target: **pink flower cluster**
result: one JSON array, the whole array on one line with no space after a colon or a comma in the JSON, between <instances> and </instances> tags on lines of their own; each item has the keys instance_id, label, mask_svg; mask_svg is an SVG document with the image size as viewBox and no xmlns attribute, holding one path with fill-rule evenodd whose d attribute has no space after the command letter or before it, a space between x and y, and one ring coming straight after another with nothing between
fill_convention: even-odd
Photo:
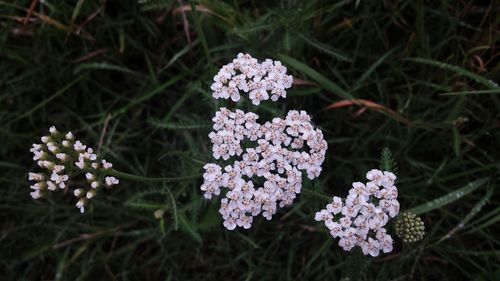
<instances>
[{"instance_id":1,"label":"pink flower cluster","mask_svg":"<svg viewBox=\"0 0 500 281\"><path fill-rule=\"evenodd\" d=\"M390 218L395 217L399 211L399 203L397 200L398 192L394 183L397 177L390 172L373 169L367 173L366 178L370 181L365 184L360 182L354 182L345 201L335 195L332 202L326 205L326 208L316 213L315 218L316 221L323 221L329 230L331 235L335 238L340 237L339 244L345 251L349 251L355 246L359 246L365 255L378 256L380 251L387 253L392 251L393 247L393 240L384 227Z\"/></svg>"},{"instance_id":2,"label":"pink flower cluster","mask_svg":"<svg viewBox=\"0 0 500 281\"><path fill-rule=\"evenodd\" d=\"M214 78L214 82L211 86L213 93L213 97L217 99L221 98L226 99L230 98L235 102L240 101L240 91L249 93L249 97L254 105L259 105L261 101L268 100L270 96L272 101L277 101L279 97L286 98L286 89L291 87L293 80L292 75L286 75L287 69L281 62L268 59L260 63L254 58L248 54L239 53L235 59L230 63L223 66Z\"/></svg>"},{"instance_id":3,"label":"pink flower cluster","mask_svg":"<svg viewBox=\"0 0 500 281\"><path fill-rule=\"evenodd\" d=\"M302 172L306 173L309 179L313 179L319 176L327 148L327 144L323 137L323 133L311 125L311 117L304 111L290 110L285 119L276 118L262 125L257 122L259 116L253 112L246 113L240 110L232 111L222 107L213 118L214 130L209 136L213 144L213 158L228 160L235 155L241 159L234 161L232 165L228 165L223 168L217 164L211 163L204 165L204 182L201 189L207 199L221 193L221 188L225 187L229 190L221 202L220 212L224 220L224 225L229 231L238 227L251 228L253 217L262 214L269 221L279 208L290 205L301 190L302 182ZM242 142L247 141L257 142L255 147L243 148ZM262 185L258 186L252 181L253 177L265 178ZM304 151L306 147L310 148L308 152Z\"/></svg>"}]
</instances>

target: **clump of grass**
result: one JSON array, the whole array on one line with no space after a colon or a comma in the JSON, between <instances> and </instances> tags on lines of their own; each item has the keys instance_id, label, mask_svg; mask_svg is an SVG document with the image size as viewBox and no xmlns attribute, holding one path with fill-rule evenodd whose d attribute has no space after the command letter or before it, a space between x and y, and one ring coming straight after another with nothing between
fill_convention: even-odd
<instances>
[{"instance_id":1,"label":"clump of grass","mask_svg":"<svg viewBox=\"0 0 500 281\"><path fill-rule=\"evenodd\" d=\"M498 274L498 210L499 154L498 150L500 102L496 83L500 80L497 32L499 7L494 2L406 1L195 1L196 17L187 1L46 1L18 0L0 3L0 185L0 271L5 279L109 280L209 280L213 279L306 280L336 279L349 277L349 254L342 251L316 227L312 215L329 200L318 194L346 194L348 189L341 185L377 164L379 150L387 145L398 162L398 187L402 209L417 212L427 226L425 238L409 247L396 244L393 253L364 263L358 279L375 280L439 279L452 280L485 280ZM281 60L299 82L291 88L285 104L262 103L262 118L281 116L289 109L306 109L330 144L320 180L303 184L311 192L303 193L292 207L281 211L272 222L256 221L250 231L225 232L218 211L218 202L206 202L199 190L201 178L182 181L138 183L126 182L97 198L83 216L73 208L70 196L50 196L40 203L30 199L26 172L33 169L28 147L51 125L86 137L81 141L98 144L100 154L121 171L153 177L180 177L199 174L209 154L207 121L224 102L212 100L209 89L214 69L225 64L239 52L248 52L258 58L270 57ZM158 209L165 211L159 220L153 214ZM241 108L252 109L248 102Z\"/></svg>"}]
</instances>

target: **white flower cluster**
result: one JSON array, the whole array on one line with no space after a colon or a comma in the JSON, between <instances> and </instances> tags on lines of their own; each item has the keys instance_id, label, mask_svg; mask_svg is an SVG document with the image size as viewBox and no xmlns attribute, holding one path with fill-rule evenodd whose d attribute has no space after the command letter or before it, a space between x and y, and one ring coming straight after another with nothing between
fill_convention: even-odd
<instances>
[{"instance_id":1,"label":"white flower cluster","mask_svg":"<svg viewBox=\"0 0 500 281\"><path fill-rule=\"evenodd\" d=\"M302 182L302 171L306 173L309 179L313 179L319 176L327 148L327 144L320 129L314 129L310 122L312 118L304 111L290 110L285 119L276 118L262 125L257 122L259 116L253 112L246 113L240 110L232 111L222 107L213 118L213 127L215 131L211 132L209 136L213 144L213 158L227 160L234 156L242 157L240 161L234 161L232 165L222 167L214 163L204 165L204 182L201 189L207 199L220 194L221 188L225 187L229 190L221 202L220 212L224 220L224 225L227 229L232 230L239 226L247 229L251 227L253 216L261 215L270 220L279 207L290 205L301 190ZM241 143L249 141L257 142L256 147L250 148L243 148ZM261 177L265 179L261 187L252 181L252 177ZM306 144L309 148L309 152L304 151Z\"/></svg>"},{"instance_id":2,"label":"white flower cluster","mask_svg":"<svg viewBox=\"0 0 500 281\"><path fill-rule=\"evenodd\" d=\"M315 218L316 221L323 221L333 237L340 237L339 245L346 251L350 251L355 246L361 247L362 251L365 255L378 256L380 251L387 253L392 251L393 247L393 240L384 227L390 218L395 217L399 211L399 203L397 200L398 192L394 183L396 176L390 172L373 169L368 172L366 178L370 181L365 184L358 182L354 182L348 196L345 200L335 196L332 202L326 205L326 208L316 213Z\"/></svg>"},{"instance_id":3,"label":"white flower cluster","mask_svg":"<svg viewBox=\"0 0 500 281\"><path fill-rule=\"evenodd\" d=\"M249 93L249 97L254 105L259 105L261 101L268 100L270 96L272 101L277 101L279 97L286 98L286 89L291 87L293 80L292 76L286 74L287 68L281 64L281 62L268 59L260 63L254 58L248 54L239 53L235 59L230 63L223 66L214 78L214 82L211 86L213 93L213 97L217 99L221 98L226 99L230 98L235 102L240 101L240 91Z\"/></svg>"},{"instance_id":4,"label":"white flower cluster","mask_svg":"<svg viewBox=\"0 0 500 281\"><path fill-rule=\"evenodd\" d=\"M79 199L76 205L83 214L87 201L96 195L96 189L103 185L109 188L119 183L119 180L111 176L105 176L106 170L112 169L112 164L103 159L99 161L93 149L82 144L79 140L75 140L74 135L70 132L63 134L59 132L53 125L49 130L50 135L41 137L41 144L33 144L30 150L33 154L33 160L36 161L38 166L47 170L47 172L33 173L29 172L29 180L37 182L29 187L35 191L30 193L33 199L37 199L42 198L46 190L53 191L68 188L68 181L79 175L85 175L85 180L88 185L87 187L77 188L72 193Z\"/></svg>"}]
</instances>

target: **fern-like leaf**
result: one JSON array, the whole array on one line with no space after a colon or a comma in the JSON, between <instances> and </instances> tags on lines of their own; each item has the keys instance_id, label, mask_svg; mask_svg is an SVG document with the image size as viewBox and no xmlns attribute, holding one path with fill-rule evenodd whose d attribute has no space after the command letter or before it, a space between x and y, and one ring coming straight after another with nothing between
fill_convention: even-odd
<instances>
[{"instance_id":1,"label":"fern-like leaf","mask_svg":"<svg viewBox=\"0 0 500 281\"><path fill-rule=\"evenodd\" d=\"M392 153L389 148L385 147L382 151L381 155L380 164L380 169L384 171L389 171L395 174L396 174L398 169L397 164L397 163L394 158Z\"/></svg>"}]
</instances>

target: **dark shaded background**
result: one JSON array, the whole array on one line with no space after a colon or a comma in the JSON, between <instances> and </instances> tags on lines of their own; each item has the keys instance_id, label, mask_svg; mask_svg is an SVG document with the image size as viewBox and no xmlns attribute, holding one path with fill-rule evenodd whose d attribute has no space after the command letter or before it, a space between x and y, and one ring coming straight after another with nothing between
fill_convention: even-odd
<instances>
[{"instance_id":1,"label":"dark shaded background","mask_svg":"<svg viewBox=\"0 0 500 281\"><path fill-rule=\"evenodd\" d=\"M338 280L500 280L498 225L500 215L498 191L500 90L493 81L500 81L499 52L499 1L196 1L197 12L194 18L189 1L0 1L0 279L11 280ZM290 208L283 209L269 222L257 217L251 230L228 231L223 228L216 200L205 201L200 190L202 164L211 160L209 139L210 119L217 108L228 104L212 99L209 87L215 71L240 52L250 52L254 57L279 59L288 67L296 82L283 103L265 102L258 110L263 120L282 115L289 109L307 109L330 143L322 177L314 182L304 181L304 188L326 195L346 195L351 181L361 180L368 169L378 167L381 148L390 147L398 164L398 185L402 210L413 208L454 191L480 178L487 183L442 207L422 214L428 233L423 241L405 246L397 239L394 252L373 259L341 251L324 226L313 220L314 213L327 203L313 193L302 194ZM27 172L35 169L28 148L53 125L76 136L97 149L121 171L148 176L169 176L200 175L200 179L162 184L143 183L124 180L113 190L100 192L84 216L76 210L73 196L61 192L36 202L29 197ZM350 97L358 100L358 105L326 108ZM248 111L258 109L245 101L237 106ZM159 209L166 211L162 219L155 219L153 212ZM383 107L359 103L361 99L377 103Z\"/></svg>"}]
</instances>

